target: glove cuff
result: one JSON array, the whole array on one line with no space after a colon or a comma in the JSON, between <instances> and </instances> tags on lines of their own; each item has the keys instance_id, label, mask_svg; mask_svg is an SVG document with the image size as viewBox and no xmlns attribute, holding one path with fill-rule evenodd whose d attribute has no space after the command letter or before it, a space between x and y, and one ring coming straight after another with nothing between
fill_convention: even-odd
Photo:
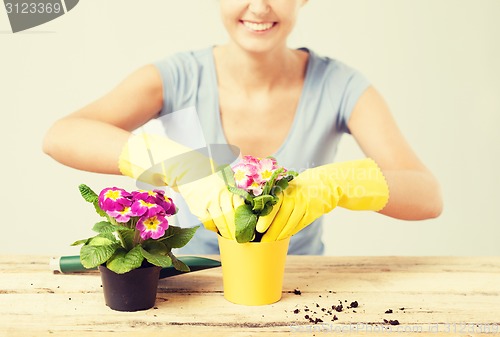
<instances>
[{"instance_id":1,"label":"glove cuff","mask_svg":"<svg viewBox=\"0 0 500 337\"><path fill-rule=\"evenodd\" d=\"M126 144L122 149L122 150L119 157L118 164L118 168L121 174L132 178L136 178L138 175L134 174L134 171L133 166L129 160L130 156L129 157L128 144Z\"/></svg>"},{"instance_id":2,"label":"glove cuff","mask_svg":"<svg viewBox=\"0 0 500 337\"><path fill-rule=\"evenodd\" d=\"M190 151L190 149L179 144L167 138L145 133L134 135L131 136L123 147L118 160L118 169L122 174L136 179L145 178L150 179L150 174L146 177L142 177L144 172L152 168L157 164L161 164L169 159ZM165 175L164 170L160 170L163 172L153 172L157 175ZM152 183L149 181L143 181L147 183ZM160 180L166 180L166 177Z\"/></svg>"},{"instance_id":3,"label":"glove cuff","mask_svg":"<svg viewBox=\"0 0 500 337\"><path fill-rule=\"evenodd\" d=\"M353 210L365 210L380 211L385 207L389 199L389 188L385 177L381 170L375 161L369 157L365 159L359 160L339 164L342 177L340 184L341 192L341 197L339 201L339 206Z\"/></svg>"}]
</instances>

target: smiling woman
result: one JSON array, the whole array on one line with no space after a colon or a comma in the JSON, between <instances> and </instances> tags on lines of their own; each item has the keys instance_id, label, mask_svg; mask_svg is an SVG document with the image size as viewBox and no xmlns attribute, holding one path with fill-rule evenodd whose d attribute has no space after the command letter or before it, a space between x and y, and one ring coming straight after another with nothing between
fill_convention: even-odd
<instances>
[{"instance_id":1,"label":"smiling woman","mask_svg":"<svg viewBox=\"0 0 500 337\"><path fill-rule=\"evenodd\" d=\"M276 49L282 49L286 48L287 38L294 28L300 9L306 2L306 0L284 0L272 1L272 6L266 1L240 1L222 0L220 5L222 21L233 43L234 43L247 52L253 53L264 52Z\"/></svg>"},{"instance_id":2,"label":"smiling woman","mask_svg":"<svg viewBox=\"0 0 500 337\"><path fill-rule=\"evenodd\" d=\"M259 157L274 156L281 165L301 173L282 196L281 206L273 216L290 226L304 228L291 238L289 254L320 254L324 252L321 216L338 206L354 210L373 210L395 218L416 220L436 217L441 213L442 202L437 181L415 154L399 130L383 98L361 73L338 60L322 56L307 48L290 49L286 43L306 0L220 0L221 18L230 37L228 43L199 50L178 53L137 70L108 94L55 123L45 136L44 151L63 164L88 171L127 175L137 179L152 165L147 154L157 149L163 160L188 151L180 144L193 143L193 139L200 139L195 147L203 147L209 144L231 144L240 149L241 154ZM141 139L130 133L152 119L157 119L163 124L169 139L155 139L143 149L143 156L131 156L131 149L140 149ZM357 161L331 164L342 134L352 134L367 158ZM212 254L218 252L217 239L210 231L199 231L184 252ZM225 217L234 217L234 203L219 202L228 191L222 188L215 198L197 206L205 209L216 205ZM187 166L157 173L166 186L193 169ZM192 226L197 220L192 217L182 225ZM193 195L183 194L189 205L197 204L188 199Z\"/></svg>"}]
</instances>

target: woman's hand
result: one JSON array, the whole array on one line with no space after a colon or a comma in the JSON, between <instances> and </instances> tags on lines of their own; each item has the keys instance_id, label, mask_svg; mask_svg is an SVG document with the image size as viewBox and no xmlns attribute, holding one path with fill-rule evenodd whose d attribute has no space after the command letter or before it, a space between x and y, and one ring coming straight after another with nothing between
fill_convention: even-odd
<instances>
[{"instance_id":1,"label":"woman's hand","mask_svg":"<svg viewBox=\"0 0 500 337\"><path fill-rule=\"evenodd\" d=\"M310 169L301 173L289 183L288 188L283 192L281 205L274 205L279 208L271 213L272 218L262 217L258 220L270 224L268 229L262 238L262 242L276 241L292 236L321 216L329 212L338 206L353 210L369 210L378 211L384 208L389 198L389 192L385 178L375 162L370 159L359 160L325 165Z\"/></svg>"},{"instance_id":2,"label":"woman's hand","mask_svg":"<svg viewBox=\"0 0 500 337\"><path fill-rule=\"evenodd\" d=\"M232 175L232 172L228 165L227 168L204 178L189 182L185 184L178 185L177 188L185 200L190 210L203 224L205 228L217 232L222 236L228 239L235 240L235 213L237 208L245 203L243 198L230 192L225 178L225 174Z\"/></svg>"}]
</instances>

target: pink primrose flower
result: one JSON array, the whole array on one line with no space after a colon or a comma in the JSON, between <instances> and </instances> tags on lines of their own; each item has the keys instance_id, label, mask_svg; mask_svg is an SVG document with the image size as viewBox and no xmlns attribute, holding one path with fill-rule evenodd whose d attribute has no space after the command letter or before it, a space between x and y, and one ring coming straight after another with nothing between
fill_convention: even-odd
<instances>
[{"instance_id":1,"label":"pink primrose flower","mask_svg":"<svg viewBox=\"0 0 500 337\"><path fill-rule=\"evenodd\" d=\"M256 181L255 181L248 187L247 191L253 194L253 196L258 196L262 194L264 185L265 185L265 181L264 183L260 183Z\"/></svg>"},{"instance_id":2,"label":"pink primrose flower","mask_svg":"<svg viewBox=\"0 0 500 337\"><path fill-rule=\"evenodd\" d=\"M140 231L140 235L143 240L146 240L150 238L157 239L163 236L165 232L169 225L167 220L163 215L158 214L151 216L145 216L141 217L136 226L136 229Z\"/></svg>"},{"instance_id":3,"label":"pink primrose flower","mask_svg":"<svg viewBox=\"0 0 500 337\"><path fill-rule=\"evenodd\" d=\"M132 216L134 216L134 214L129 206L125 206L122 211L117 210L113 211L106 211L107 214L112 217L118 222L121 223L125 223L129 221Z\"/></svg>"},{"instance_id":4,"label":"pink primrose flower","mask_svg":"<svg viewBox=\"0 0 500 337\"><path fill-rule=\"evenodd\" d=\"M132 192L134 203L138 202L140 200L144 201L138 203L133 210L137 212L137 216L141 216L145 211L144 207L152 208L146 204L155 204L163 208L165 215L173 215L177 213L177 209L172 199L166 196L163 190L156 189L152 191L145 191L141 190Z\"/></svg>"},{"instance_id":5,"label":"pink primrose flower","mask_svg":"<svg viewBox=\"0 0 500 337\"><path fill-rule=\"evenodd\" d=\"M251 165L255 167L257 167L259 164L260 158L248 155L244 155L242 159L242 163Z\"/></svg>"},{"instance_id":6,"label":"pink primrose flower","mask_svg":"<svg viewBox=\"0 0 500 337\"><path fill-rule=\"evenodd\" d=\"M126 207L130 206L132 203L131 199L132 195L123 189L115 187L107 188L103 189L99 195L98 199L99 205L105 212L112 211L117 211L115 210L122 211Z\"/></svg>"},{"instance_id":7,"label":"pink primrose flower","mask_svg":"<svg viewBox=\"0 0 500 337\"><path fill-rule=\"evenodd\" d=\"M246 190L252 185L257 172L255 166L251 164L243 162L241 162L232 167L234 173L234 177L237 188L238 187Z\"/></svg>"},{"instance_id":8,"label":"pink primrose flower","mask_svg":"<svg viewBox=\"0 0 500 337\"><path fill-rule=\"evenodd\" d=\"M277 163L276 159L271 157L269 158L261 158L250 156L244 156L240 162L232 167L235 181L237 187L245 190L254 196L258 196L262 194L264 186L270 179L275 170L281 168ZM277 177L276 181L286 176L286 174L282 173Z\"/></svg>"},{"instance_id":9,"label":"pink primrose flower","mask_svg":"<svg viewBox=\"0 0 500 337\"><path fill-rule=\"evenodd\" d=\"M155 215L159 213L164 213L164 209L161 206L154 203L150 203L139 199L134 202L131 207L131 210L134 216L151 216Z\"/></svg>"},{"instance_id":10,"label":"pink primrose flower","mask_svg":"<svg viewBox=\"0 0 500 337\"><path fill-rule=\"evenodd\" d=\"M257 174L255 180L260 183L264 183L265 184L268 180L269 181L273 173L278 167L276 166L276 162L269 158L264 158L260 160L259 164L256 169Z\"/></svg>"},{"instance_id":11,"label":"pink primrose flower","mask_svg":"<svg viewBox=\"0 0 500 337\"><path fill-rule=\"evenodd\" d=\"M134 191L131 193L133 197L133 201L142 200L143 200L150 203L154 203L157 196L157 190L152 191L138 190L136 191Z\"/></svg>"},{"instance_id":12,"label":"pink primrose flower","mask_svg":"<svg viewBox=\"0 0 500 337\"><path fill-rule=\"evenodd\" d=\"M172 199L168 197L163 194L158 194L156 199L156 203L164 210L164 212L167 216L176 214L177 212L177 208Z\"/></svg>"}]
</instances>

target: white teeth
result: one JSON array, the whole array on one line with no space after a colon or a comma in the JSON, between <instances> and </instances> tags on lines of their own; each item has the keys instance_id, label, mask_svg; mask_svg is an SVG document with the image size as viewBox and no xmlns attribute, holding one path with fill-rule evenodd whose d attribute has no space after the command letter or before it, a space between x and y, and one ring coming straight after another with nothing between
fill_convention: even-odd
<instances>
[{"instance_id":1,"label":"white teeth","mask_svg":"<svg viewBox=\"0 0 500 337\"><path fill-rule=\"evenodd\" d=\"M245 21L243 21L244 26L254 31L264 31L269 29L273 27L273 23L256 23Z\"/></svg>"}]
</instances>

